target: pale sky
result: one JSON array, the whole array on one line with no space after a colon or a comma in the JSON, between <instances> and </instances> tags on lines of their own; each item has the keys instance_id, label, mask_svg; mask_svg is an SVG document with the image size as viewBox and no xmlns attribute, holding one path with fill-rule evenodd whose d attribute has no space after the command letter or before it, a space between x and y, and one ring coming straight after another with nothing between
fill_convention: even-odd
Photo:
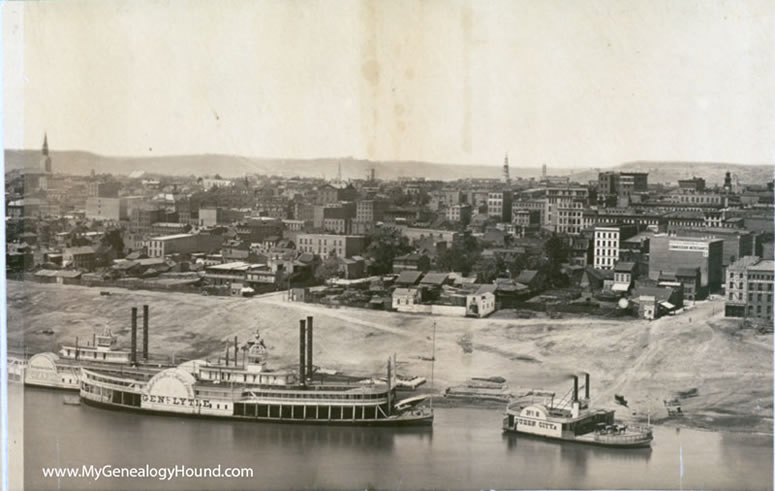
<instances>
[{"instance_id":1,"label":"pale sky","mask_svg":"<svg viewBox=\"0 0 775 491\"><path fill-rule=\"evenodd\" d=\"M648 0L552 1L230 1L62 0L58 1L1 3L6 148L39 148L46 130L52 150L79 149L110 155L222 153L261 157L342 157L500 164L506 151L514 166L602 167L627 161L660 159L775 164L775 4L771 1Z\"/></svg>"}]
</instances>

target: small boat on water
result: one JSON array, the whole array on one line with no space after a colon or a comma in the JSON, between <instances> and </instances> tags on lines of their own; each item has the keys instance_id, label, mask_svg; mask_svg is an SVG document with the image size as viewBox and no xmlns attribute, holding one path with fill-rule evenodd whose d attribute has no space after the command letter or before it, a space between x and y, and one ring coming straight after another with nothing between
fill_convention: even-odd
<instances>
[{"instance_id":1,"label":"small boat on water","mask_svg":"<svg viewBox=\"0 0 775 491\"><path fill-rule=\"evenodd\" d=\"M614 418L615 410L591 409L589 403L590 375L585 373L585 398L579 399L578 376L573 375L573 386L570 400L562 399L555 401L555 392L532 391L516 401L508 404L503 423L503 431L539 436L549 439L620 448L640 448L649 447L653 439L651 428L632 426L616 422Z\"/></svg>"},{"instance_id":2,"label":"small boat on water","mask_svg":"<svg viewBox=\"0 0 775 491\"><path fill-rule=\"evenodd\" d=\"M165 369L153 374L127 372L120 376L94 368L83 368L79 395L85 404L106 408L169 415L235 419L262 422L380 426L393 425L431 425L433 420L433 409L425 406L426 396L419 396L397 401L396 391L395 360L388 359L386 382L370 379L364 383L316 381L312 361L312 316L300 321L299 370L278 371L267 367L267 350L259 333L243 347L242 365L238 361L239 348L235 340L233 361L213 363L201 360L187 362L177 367Z\"/></svg>"}]
</instances>

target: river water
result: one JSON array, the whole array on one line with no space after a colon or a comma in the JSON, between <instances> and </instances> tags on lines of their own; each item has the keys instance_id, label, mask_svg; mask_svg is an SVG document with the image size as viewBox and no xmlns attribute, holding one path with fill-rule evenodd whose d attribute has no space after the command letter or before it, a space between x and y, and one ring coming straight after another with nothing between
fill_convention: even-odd
<instances>
[{"instance_id":1,"label":"river water","mask_svg":"<svg viewBox=\"0 0 775 491\"><path fill-rule=\"evenodd\" d=\"M26 388L24 392L24 475L26 489L367 489L594 489L598 488L673 489L772 489L773 471L772 437L657 427L652 450L614 450L502 434L500 410L437 408L433 429L405 429L307 426L187 419L117 412L85 406L64 405L62 392ZM42 467L54 466L108 465L133 467L186 465L193 467L251 467L254 478L178 479L163 482L152 478L115 478L107 479L43 478Z\"/></svg>"}]
</instances>

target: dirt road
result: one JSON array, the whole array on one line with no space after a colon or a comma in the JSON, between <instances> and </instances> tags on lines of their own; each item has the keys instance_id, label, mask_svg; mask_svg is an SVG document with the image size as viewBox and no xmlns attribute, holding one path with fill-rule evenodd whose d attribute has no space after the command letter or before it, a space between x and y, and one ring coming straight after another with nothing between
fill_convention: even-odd
<instances>
[{"instance_id":1,"label":"dirt road","mask_svg":"<svg viewBox=\"0 0 775 491\"><path fill-rule=\"evenodd\" d=\"M94 331L109 327L119 336L119 344L129 347L130 307L150 305L151 352L158 356L185 358L218 357L234 335L245 341L258 327L268 342L273 366L296 366L298 320L311 314L315 319L315 365L366 376L383 374L386 357L397 352L399 372L431 378L430 362L433 328L436 323L435 390L441 390L473 376L499 375L507 379L512 388L547 388L563 396L570 387L570 373L591 373L591 395L595 406L615 408L620 417L644 419L649 415L653 422L726 430L772 432L773 370L772 337L739 330L737 321L723 318L723 300L699 302L682 314L653 321L581 319L470 319L393 313L286 302L282 292L249 299L113 289L111 296L101 296L99 289L32 283L8 282L9 348L24 346L31 352L55 350L61 342L72 342L73 338L90 339ZM673 391L697 388L698 396L683 401L684 419L667 421L663 402ZM628 402L628 409L614 404L614 394L624 395ZM40 333L53 328L53 336Z\"/></svg>"}]
</instances>

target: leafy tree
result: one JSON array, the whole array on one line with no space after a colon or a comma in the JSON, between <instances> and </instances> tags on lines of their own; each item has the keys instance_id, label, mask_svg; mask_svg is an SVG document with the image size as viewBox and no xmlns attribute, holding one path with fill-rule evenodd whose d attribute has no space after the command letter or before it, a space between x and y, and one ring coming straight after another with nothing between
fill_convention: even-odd
<instances>
[{"instance_id":1,"label":"leafy tree","mask_svg":"<svg viewBox=\"0 0 775 491\"><path fill-rule=\"evenodd\" d=\"M123 257L124 246L121 230L116 228L107 231L103 236L101 240L102 244L111 248L115 252L117 257Z\"/></svg>"},{"instance_id":2,"label":"leafy tree","mask_svg":"<svg viewBox=\"0 0 775 491\"><path fill-rule=\"evenodd\" d=\"M448 248L441 253L437 259L437 265L439 269L446 271L458 271L467 276L473 271L473 268L481 256L481 250L476 238L467 233L457 237Z\"/></svg>"},{"instance_id":3,"label":"leafy tree","mask_svg":"<svg viewBox=\"0 0 775 491\"><path fill-rule=\"evenodd\" d=\"M561 271L561 265L567 261L569 254L569 249L565 240L560 235L554 234L545 242L544 247L546 258L546 268L550 281L555 285L559 286L564 283Z\"/></svg>"},{"instance_id":4,"label":"leafy tree","mask_svg":"<svg viewBox=\"0 0 775 491\"><path fill-rule=\"evenodd\" d=\"M329 255L317 268L315 272L315 278L320 281L324 282L332 278L339 276L339 260L336 255L332 251Z\"/></svg>"},{"instance_id":5,"label":"leafy tree","mask_svg":"<svg viewBox=\"0 0 775 491\"><path fill-rule=\"evenodd\" d=\"M368 235L369 243L365 254L373 260L372 268L373 274L386 274L392 272L392 264L395 257L409 253L412 249L407 238L402 235L398 229L387 227L379 227L373 231Z\"/></svg>"}]
</instances>

